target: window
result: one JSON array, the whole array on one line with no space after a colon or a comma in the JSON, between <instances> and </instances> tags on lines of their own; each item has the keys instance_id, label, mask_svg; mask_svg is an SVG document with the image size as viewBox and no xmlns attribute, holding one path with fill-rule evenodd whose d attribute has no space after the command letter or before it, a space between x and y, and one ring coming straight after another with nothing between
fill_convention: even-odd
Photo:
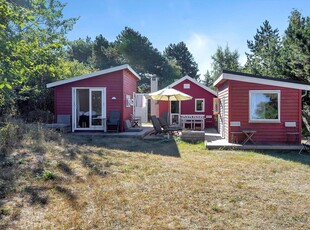
<instances>
[{"instance_id":1,"label":"window","mask_svg":"<svg viewBox=\"0 0 310 230\"><path fill-rule=\"evenodd\" d=\"M126 107L130 107L132 105L132 101L130 95L126 95Z\"/></svg>"},{"instance_id":2,"label":"window","mask_svg":"<svg viewBox=\"0 0 310 230\"><path fill-rule=\"evenodd\" d=\"M249 101L249 103L250 121L255 122L280 122L280 91L278 90L253 90L249 92L250 103Z\"/></svg>"},{"instance_id":3,"label":"window","mask_svg":"<svg viewBox=\"0 0 310 230\"><path fill-rule=\"evenodd\" d=\"M190 84L184 84L183 87L185 89L190 89Z\"/></svg>"},{"instance_id":4,"label":"window","mask_svg":"<svg viewBox=\"0 0 310 230\"><path fill-rule=\"evenodd\" d=\"M204 99L195 99L195 112L204 112L205 108L204 110Z\"/></svg>"}]
</instances>

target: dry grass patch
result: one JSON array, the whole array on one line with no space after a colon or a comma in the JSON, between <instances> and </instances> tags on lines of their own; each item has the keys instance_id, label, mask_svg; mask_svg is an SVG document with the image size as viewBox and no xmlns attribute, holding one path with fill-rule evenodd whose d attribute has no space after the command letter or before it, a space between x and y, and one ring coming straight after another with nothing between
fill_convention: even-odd
<instances>
[{"instance_id":1,"label":"dry grass patch","mask_svg":"<svg viewBox=\"0 0 310 230\"><path fill-rule=\"evenodd\" d=\"M129 228L140 229L174 229L178 228L193 229L209 228L214 229L266 229L266 227L274 229L310 229L310 192L310 169L309 164L310 156L299 156L295 153L286 153L268 152L260 153L241 151L207 151L203 144L191 144L173 140L168 142L153 142L134 139L118 138L86 137L67 135L63 138L44 143L44 152L38 153L25 144L19 149L15 150L15 159L10 167L15 170L15 179L12 185L14 189L7 192L1 202L0 216L2 228L13 229L125 229ZM45 169L51 172L56 178L46 180L42 175ZM17 163L22 154L23 164Z\"/></svg>"}]
</instances>

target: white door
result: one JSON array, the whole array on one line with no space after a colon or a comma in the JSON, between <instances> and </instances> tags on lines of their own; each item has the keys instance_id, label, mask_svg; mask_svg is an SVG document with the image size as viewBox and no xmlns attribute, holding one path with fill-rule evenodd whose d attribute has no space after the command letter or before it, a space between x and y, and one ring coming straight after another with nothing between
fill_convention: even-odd
<instances>
[{"instance_id":1,"label":"white door","mask_svg":"<svg viewBox=\"0 0 310 230\"><path fill-rule=\"evenodd\" d=\"M106 131L106 88L72 88L72 114L73 120L72 124L73 130L101 130Z\"/></svg>"},{"instance_id":2,"label":"white door","mask_svg":"<svg viewBox=\"0 0 310 230\"><path fill-rule=\"evenodd\" d=\"M148 122L148 101L145 95L146 94L137 93L133 93L133 97L134 101L133 106L133 113L135 117L141 117L141 122Z\"/></svg>"},{"instance_id":3,"label":"white door","mask_svg":"<svg viewBox=\"0 0 310 230\"><path fill-rule=\"evenodd\" d=\"M180 119L181 103L178 101L170 101L170 124L179 124L180 126Z\"/></svg>"}]
</instances>

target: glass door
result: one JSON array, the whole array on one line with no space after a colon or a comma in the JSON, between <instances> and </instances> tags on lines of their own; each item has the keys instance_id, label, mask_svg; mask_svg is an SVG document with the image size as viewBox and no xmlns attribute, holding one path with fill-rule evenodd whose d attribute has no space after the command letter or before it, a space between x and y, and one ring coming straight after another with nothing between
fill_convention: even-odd
<instances>
[{"instance_id":1,"label":"glass door","mask_svg":"<svg viewBox=\"0 0 310 230\"><path fill-rule=\"evenodd\" d=\"M171 101L170 104L170 124L180 124L180 102L178 101Z\"/></svg>"},{"instance_id":2,"label":"glass door","mask_svg":"<svg viewBox=\"0 0 310 230\"><path fill-rule=\"evenodd\" d=\"M75 130L106 130L106 94L105 88L73 88L73 115L75 124L73 126Z\"/></svg>"},{"instance_id":3,"label":"glass door","mask_svg":"<svg viewBox=\"0 0 310 230\"><path fill-rule=\"evenodd\" d=\"M102 90L90 90L91 97L90 95L91 100L90 104L91 106L90 110L91 126L93 128L99 127L103 127L102 105L103 95L103 94Z\"/></svg>"}]
</instances>

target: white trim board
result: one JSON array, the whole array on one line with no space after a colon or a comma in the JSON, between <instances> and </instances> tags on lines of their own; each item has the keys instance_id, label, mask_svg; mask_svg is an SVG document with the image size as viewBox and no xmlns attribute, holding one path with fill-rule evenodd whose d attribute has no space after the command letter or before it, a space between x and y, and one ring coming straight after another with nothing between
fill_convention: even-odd
<instances>
[{"instance_id":1,"label":"white trim board","mask_svg":"<svg viewBox=\"0 0 310 230\"><path fill-rule=\"evenodd\" d=\"M55 87L61 85L71 83L77 81L83 80L101 75L105 74L122 70L127 69L133 74L140 80L141 79L139 75L127 64L125 64L123 65L106 69L88 74L83 75L70 78L54 82L50 83L47 84L46 87L49 88Z\"/></svg>"},{"instance_id":2,"label":"white trim board","mask_svg":"<svg viewBox=\"0 0 310 230\"><path fill-rule=\"evenodd\" d=\"M262 78L258 77L252 77L254 76L249 77L237 74L223 73L214 83L213 85L215 86L219 84L221 81L226 80L231 80L244 82L260 84L267 85L276 86L280 87L297 89L310 91L310 85L304 84L302 82L300 83L288 82L280 81L275 78L275 80Z\"/></svg>"},{"instance_id":3,"label":"white trim board","mask_svg":"<svg viewBox=\"0 0 310 230\"><path fill-rule=\"evenodd\" d=\"M169 88L169 87L171 88L175 86L185 80L188 80L204 89L214 95L217 96L217 92L204 85L200 83L194 79L187 75L179 79L173 83L166 87Z\"/></svg>"}]
</instances>

